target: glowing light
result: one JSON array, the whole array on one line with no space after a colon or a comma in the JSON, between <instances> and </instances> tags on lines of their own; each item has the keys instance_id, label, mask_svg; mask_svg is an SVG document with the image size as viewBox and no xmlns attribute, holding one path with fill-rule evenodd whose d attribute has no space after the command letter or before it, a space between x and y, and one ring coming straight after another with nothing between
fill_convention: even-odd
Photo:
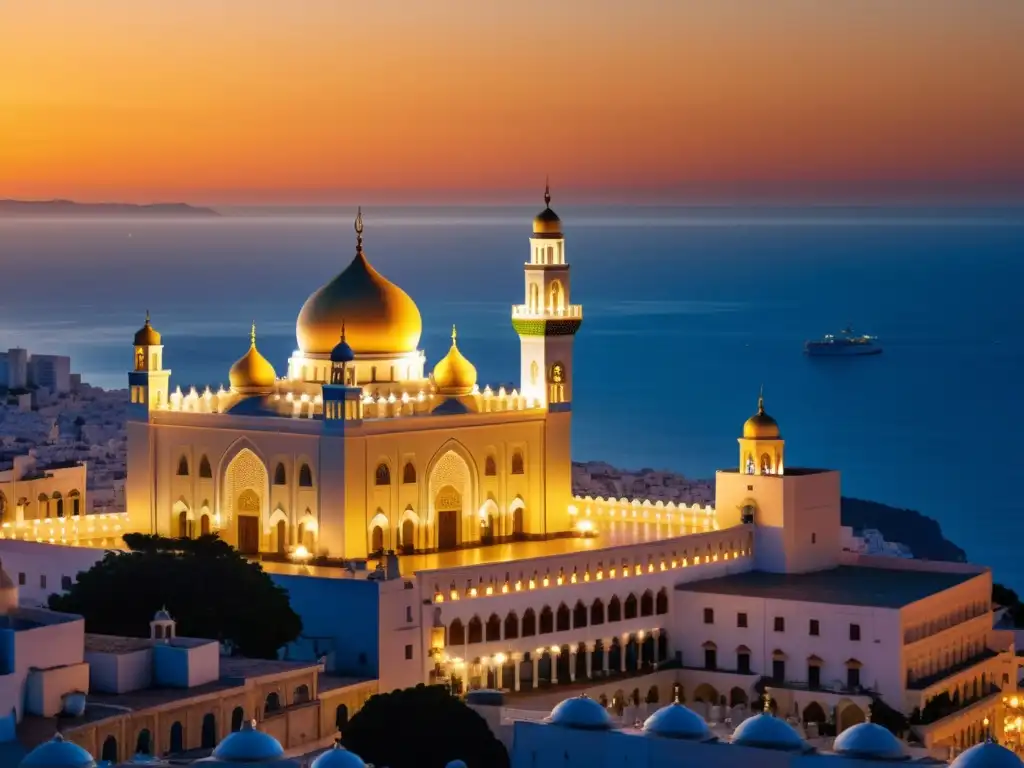
<instances>
[{"instance_id":1,"label":"glowing light","mask_svg":"<svg viewBox=\"0 0 1024 768\"><path fill-rule=\"evenodd\" d=\"M494 657L495 664L502 665L507 661L507 656L503 653L497 653Z\"/></svg>"},{"instance_id":2,"label":"glowing light","mask_svg":"<svg viewBox=\"0 0 1024 768\"><path fill-rule=\"evenodd\" d=\"M594 525L592 521L584 519L585 520L580 520L574 525L577 531L582 534L588 534L594 532Z\"/></svg>"},{"instance_id":3,"label":"glowing light","mask_svg":"<svg viewBox=\"0 0 1024 768\"><path fill-rule=\"evenodd\" d=\"M305 562L312 558L312 555L304 545L298 545L289 557L299 562Z\"/></svg>"}]
</instances>

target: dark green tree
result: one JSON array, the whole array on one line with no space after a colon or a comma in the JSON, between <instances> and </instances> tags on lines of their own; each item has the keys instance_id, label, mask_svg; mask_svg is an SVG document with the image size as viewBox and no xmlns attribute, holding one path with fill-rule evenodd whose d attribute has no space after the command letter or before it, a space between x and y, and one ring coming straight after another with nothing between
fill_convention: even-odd
<instances>
[{"instance_id":1,"label":"dark green tree","mask_svg":"<svg viewBox=\"0 0 1024 768\"><path fill-rule=\"evenodd\" d=\"M366 762L390 768L444 768L451 760L463 760L469 768L509 768L509 757L503 745L493 734L484 719L441 686L421 686L373 696L343 730L342 744Z\"/></svg>"},{"instance_id":2,"label":"dark green tree","mask_svg":"<svg viewBox=\"0 0 1024 768\"><path fill-rule=\"evenodd\" d=\"M255 658L275 658L280 647L297 638L303 628L299 616L291 609L286 591L274 583L258 564L249 561L213 533L194 539L177 539L140 534L124 535L128 552L108 552L101 561L80 575L68 593L51 595L48 603L53 610L83 615L88 632L126 636L148 636L149 624L155 612L165 607L176 621L178 635L230 642L238 654Z\"/></svg>"},{"instance_id":3,"label":"dark green tree","mask_svg":"<svg viewBox=\"0 0 1024 768\"><path fill-rule=\"evenodd\" d=\"M886 728L898 737L902 737L909 728L908 718L901 712L891 707L879 698L874 698L870 706L870 721Z\"/></svg>"}]
</instances>

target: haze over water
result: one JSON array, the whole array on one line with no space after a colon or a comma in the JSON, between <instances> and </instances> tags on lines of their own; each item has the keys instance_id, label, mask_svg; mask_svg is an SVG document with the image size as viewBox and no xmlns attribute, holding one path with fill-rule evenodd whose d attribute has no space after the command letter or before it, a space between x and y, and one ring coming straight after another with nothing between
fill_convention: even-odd
<instances>
[{"instance_id":1,"label":"haze over water","mask_svg":"<svg viewBox=\"0 0 1024 768\"><path fill-rule=\"evenodd\" d=\"M789 465L840 468L844 494L916 509L939 520L947 537L964 547L971 560L994 566L996 578L1024 588L1024 570L1017 553L1024 529L1024 471L1017 438L1024 360L1018 288L1024 277L1024 210L684 209L577 209L556 205L565 223L574 302L583 303L585 320L576 344L573 456L576 460L602 459L623 467L666 468L700 478L738 462L736 439L763 383L767 409L781 424ZM125 387L133 335L148 308L164 338L173 385L226 383L228 366L247 349L250 321L257 320L260 348L282 375L295 344L294 321L306 296L349 263L355 246L350 211L337 216L238 218L210 220L0 220L0 346L73 355L73 368L95 385ZM509 323L510 304L522 302L531 208L439 209L382 207L365 211L367 255L378 270L410 292L424 315L423 347L431 367L448 349L451 324L458 324L460 349L477 365L481 382L518 384L519 342ZM871 358L826 360L803 357L802 342L848 324L881 337L885 353Z\"/></svg>"}]
</instances>

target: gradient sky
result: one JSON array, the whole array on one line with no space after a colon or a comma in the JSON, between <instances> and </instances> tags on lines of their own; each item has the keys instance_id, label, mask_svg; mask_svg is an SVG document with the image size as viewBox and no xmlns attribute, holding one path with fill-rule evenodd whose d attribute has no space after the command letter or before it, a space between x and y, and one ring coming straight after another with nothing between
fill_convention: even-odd
<instances>
[{"instance_id":1,"label":"gradient sky","mask_svg":"<svg viewBox=\"0 0 1024 768\"><path fill-rule=\"evenodd\" d=\"M0 197L219 203L331 203L353 199L420 200L520 199L550 174L556 189L577 199L734 199L1024 199L1024 0L476 0L9 0L0 3Z\"/></svg>"}]
</instances>

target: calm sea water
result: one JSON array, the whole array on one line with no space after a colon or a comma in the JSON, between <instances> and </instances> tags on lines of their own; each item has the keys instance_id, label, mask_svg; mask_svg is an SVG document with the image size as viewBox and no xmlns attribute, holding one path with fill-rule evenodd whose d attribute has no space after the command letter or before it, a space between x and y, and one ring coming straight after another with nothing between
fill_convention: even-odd
<instances>
[{"instance_id":1,"label":"calm sea water","mask_svg":"<svg viewBox=\"0 0 1024 768\"><path fill-rule=\"evenodd\" d=\"M620 466L666 468L700 477L738 461L736 439L763 383L767 408L782 425L789 464L841 468L844 493L919 510L934 517L972 559L993 565L999 578L1024 588L1024 566L1017 555L1024 530L1024 459L1019 438L1024 372L1021 289L1024 278L1024 211L710 210L566 210L567 253L573 269L573 300L585 306L585 322L577 339L574 459L604 459ZM228 366L247 349L249 322L257 320L261 348L282 373L295 344L294 319L307 295L348 263L354 250L348 212L341 216L238 218L211 220L0 220L0 349L17 344L35 351L71 354L87 381L104 386L125 386L132 336L148 307L166 342L165 360L181 385L226 382ZM375 266L410 292L424 314L423 344L431 364L446 352L451 324L458 323L460 346L478 367L483 382L513 382L518 378L518 340L508 321L510 304L522 301L531 211L511 209L382 209L366 211L366 249ZM883 338L885 354L871 358L836 360L807 359L800 352L804 341L849 323Z\"/></svg>"}]
</instances>

